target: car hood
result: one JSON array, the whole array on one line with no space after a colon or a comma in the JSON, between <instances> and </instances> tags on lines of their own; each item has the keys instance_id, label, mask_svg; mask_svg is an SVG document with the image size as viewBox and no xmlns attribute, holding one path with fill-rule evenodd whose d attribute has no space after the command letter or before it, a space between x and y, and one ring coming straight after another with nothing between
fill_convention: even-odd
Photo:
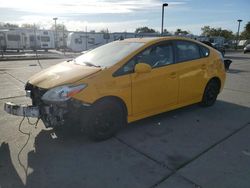
<instances>
[{"instance_id":1,"label":"car hood","mask_svg":"<svg viewBox=\"0 0 250 188\"><path fill-rule=\"evenodd\" d=\"M95 73L101 70L101 68L87 66L76 64L73 62L66 62L66 61L50 67L34 75L30 78L28 82L31 84L41 88L47 89L55 87L60 85L73 83L77 81Z\"/></svg>"}]
</instances>

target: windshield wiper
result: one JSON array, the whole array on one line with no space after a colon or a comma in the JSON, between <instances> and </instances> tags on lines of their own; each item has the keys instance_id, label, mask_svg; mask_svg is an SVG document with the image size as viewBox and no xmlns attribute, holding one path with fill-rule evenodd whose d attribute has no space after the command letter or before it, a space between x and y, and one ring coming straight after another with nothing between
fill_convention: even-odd
<instances>
[{"instance_id":1,"label":"windshield wiper","mask_svg":"<svg viewBox=\"0 0 250 188\"><path fill-rule=\"evenodd\" d=\"M93 64L93 63L88 62L84 62L84 64L88 66L101 67L101 66Z\"/></svg>"}]
</instances>

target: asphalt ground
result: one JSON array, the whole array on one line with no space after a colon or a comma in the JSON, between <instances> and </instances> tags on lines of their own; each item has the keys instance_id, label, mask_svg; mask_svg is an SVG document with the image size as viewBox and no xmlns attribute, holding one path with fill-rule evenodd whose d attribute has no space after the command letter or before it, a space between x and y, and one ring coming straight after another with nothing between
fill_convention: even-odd
<instances>
[{"instance_id":1,"label":"asphalt ground","mask_svg":"<svg viewBox=\"0 0 250 188\"><path fill-rule=\"evenodd\" d=\"M250 182L250 54L236 53L231 53L226 56L234 61L228 72L225 87L214 106L207 108L203 108L198 105L194 105L168 112L130 124L118 133L114 138L101 142L92 142L73 129L62 134L53 139L51 135L53 130L44 128L43 123L39 122L37 127L30 125L25 119L21 128L25 132L30 133L30 138L27 145L20 154L21 163L28 167L27 175L18 160L18 154L29 137L18 132L18 126L22 118L9 115L3 111L3 102L10 101L29 105L30 100L24 96L24 85L30 76L41 70L36 60L22 61L0 61L0 188L24 188L28 187L45 188L83 187L90 188L106 187L111 188L137 188L195 188L199 187L206 188L250 188ZM52 60L40 60L41 65L45 68L62 61L57 58ZM29 121L35 122L35 118Z\"/></svg>"},{"instance_id":2,"label":"asphalt ground","mask_svg":"<svg viewBox=\"0 0 250 188\"><path fill-rule=\"evenodd\" d=\"M50 59L57 59L72 58L81 55L81 53L77 52L72 52L53 50L49 50L48 52L41 50L37 50L37 52L35 52L31 50L22 50L19 52L14 51L10 51L4 52L4 53L0 51L0 61L13 61L28 60L32 60L37 59L41 60Z\"/></svg>"}]
</instances>

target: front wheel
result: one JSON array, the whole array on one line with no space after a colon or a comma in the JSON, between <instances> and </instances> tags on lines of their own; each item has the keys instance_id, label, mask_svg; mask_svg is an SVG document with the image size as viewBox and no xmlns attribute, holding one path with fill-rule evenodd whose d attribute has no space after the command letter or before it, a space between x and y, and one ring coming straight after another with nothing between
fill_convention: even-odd
<instances>
[{"instance_id":1,"label":"front wheel","mask_svg":"<svg viewBox=\"0 0 250 188\"><path fill-rule=\"evenodd\" d=\"M205 89L201 103L201 105L205 107L212 106L215 102L219 93L219 88L220 90L218 82L216 80L212 80L210 81L209 81Z\"/></svg>"},{"instance_id":2,"label":"front wheel","mask_svg":"<svg viewBox=\"0 0 250 188\"><path fill-rule=\"evenodd\" d=\"M96 104L95 104L91 110L90 116L89 116L87 124L87 135L93 140L99 141L108 139L109 138L115 135L118 131L126 122L125 114L123 110L121 105L118 103L110 101L101 101Z\"/></svg>"}]
</instances>

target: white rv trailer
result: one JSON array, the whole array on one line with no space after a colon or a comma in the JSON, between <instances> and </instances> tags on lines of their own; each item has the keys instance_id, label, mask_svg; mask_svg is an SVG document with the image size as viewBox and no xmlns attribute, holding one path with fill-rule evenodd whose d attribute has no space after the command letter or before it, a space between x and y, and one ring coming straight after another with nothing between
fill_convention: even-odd
<instances>
[{"instance_id":1,"label":"white rv trailer","mask_svg":"<svg viewBox=\"0 0 250 188\"><path fill-rule=\"evenodd\" d=\"M57 42L57 47L62 49L65 48L66 48L67 44L67 39L69 32L64 30L58 30L57 33L57 38L56 36ZM53 34L55 40L55 33L53 30Z\"/></svg>"},{"instance_id":2,"label":"white rv trailer","mask_svg":"<svg viewBox=\"0 0 250 188\"><path fill-rule=\"evenodd\" d=\"M6 41L6 39L5 34L6 36L5 32L1 31L0 32L0 50L2 51L6 51L7 46Z\"/></svg>"},{"instance_id":3,"label":"white rv trailer","mask_svg":"<svg viewBox=\"0 0 250 188\"><path fill-rule=\"evenodd\" d=\"M21 50L26 49L28 42L27 34L24 32L23 32L16 30L3 30L5 31L0 31L1 35L1 45L4 51L9 50L17 50L17 51Z\"/></svg>"},{"instance_id":4,"label":"white rv trailer","mask_svg":"<svg viewBox=\"0 0 250 188\"><path fill-rule=\"evenodd\" d=\"M77 52L89 50L113 41L117 40L121 40L127 38L134 38L136 34L132 33L128 33L124 32L120 33L103 33L97 32L99 33L93 32L87 32L89 33L83 32L71 32L73 33L69 33L67 41L67 48L73 51Z\"/></svg>"},{"instance_id":5,"label":"white rv trailer","mask_svg":"<svg viewBox=\"0 0 250 188\"><path fill-rule=\"evenodd\" d=\"M95 33L77 32L71 32L73 33L69 33L67 41L67 48L71 50L76 52L85 51L90 49L95 48L99 46L110 42L114 40L111 38L111 34L99 33Z\"/></svg>"},{"instance_id":6,"label":"white rv trailer","mask_svg":"<svg viewBox=\"0 0 250 188\"><path fill-rule=\"evenodd\" d=\"M54 35L52 31L46 30L38 30L37 32L37 36L39 36L40 42L39 40L40 44L40 49L44 49L46 52L48 49L52 49L56 47L55 46Z\"/></svg>"},{"instance_id":7,"label":"white rv trailer","mask_svg":"<svg viewBox=\"0 0 250 188\"><path fill-rule=\"evenodd\" d=\"M122 40L128 38L135 38L136 36L136 34L134 33L120 32L114 32L116 33L112 33L111 35L113 39L113 41L118 40Z\"/></svg>"},{"instance_id":8,"label":"white rv trailer","mask_svg":"<svg viewBox=\"0 0 250 188\"><path fill-rule=\"evenodd\" d=\"M36 50L43 50L47 51L49 49L53 49L55 48L54 35L52 31L46 30L27 30L29 41L29 49Z\"/></svg>"},{"instance_id":9,"label":"white rv trailer","mask_svg":"<svg viewBox=\"0 0 250 188\"><path fill-rule=\"evenodd\" d=\"M5 30L0 30L0 49L5 50L3 51L10 50L18 50L16 51L28 49L34 50L38 49L39 50L43 50L54 49L55 47L54 35L53 31L47 30L38 30L22 28L17 28L19 29Z\"/></svg>"}]
</instances>

